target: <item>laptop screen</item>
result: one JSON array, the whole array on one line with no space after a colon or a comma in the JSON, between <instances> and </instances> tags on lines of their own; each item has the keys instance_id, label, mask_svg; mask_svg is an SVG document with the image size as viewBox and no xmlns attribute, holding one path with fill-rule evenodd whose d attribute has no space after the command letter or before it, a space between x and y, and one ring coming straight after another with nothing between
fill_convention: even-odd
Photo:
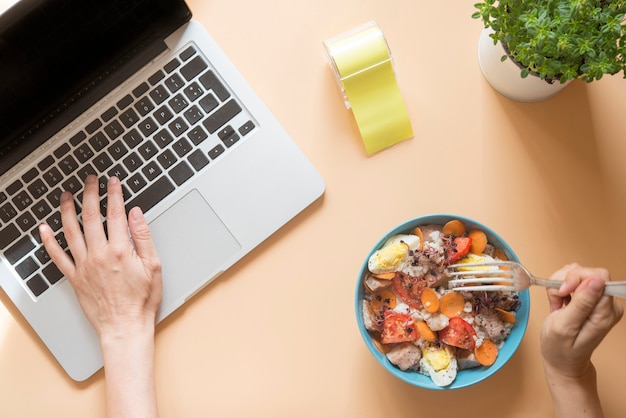
<instances>
[{"instance_id":1,"label":"laptop screen","mask_svg":"<svg viewBox=\"0 0 626 418\"><path fill-rule=\"evenodd\" d=\"M34 146L26 147L29 127L43 120L39 125L46 125L76 100L76 94L115 68L115 64L128 57L142 45L154 39L162 39L189 19L191 15L183 0L22 0L0 15L0 175L32 150Z\"/></svg>"}]
</instances>

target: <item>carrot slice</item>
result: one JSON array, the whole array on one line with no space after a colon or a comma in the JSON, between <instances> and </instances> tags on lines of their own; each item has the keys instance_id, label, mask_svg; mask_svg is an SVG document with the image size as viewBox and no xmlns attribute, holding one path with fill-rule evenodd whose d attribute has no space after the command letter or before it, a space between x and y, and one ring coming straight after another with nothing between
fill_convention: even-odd
<instances>
[{"instance_id":1,"label":"carrot slice","mask_svg":"<svg viewBox=\"0 0 626 418\"><path fill-rule=\"evenodd\" d=\"M501 319L505 322L513 324L516 323L516 317L514 313L500 308L494 308L494 309L499 315Z\"/></svg>"},{"instance_id":2,"label":"carrot slice","mask_svg":"<svg viewBox=\"0 0 626 418\"><path fill-rule=\"evenodd\" d=\"M421 302L424 308L430 313L436 313L439 309L440 303L439 298L436 292L432 288L426 287L422 291L420 297Z\"/></svg>"},{"instance_id":3,"label":"carrot slice","mask_svg":"<svg viewBox=\"0 0 626 418\"><path fill-rule=\"evenodd\" d=\"M484 252L488 242L486 234L480 230L472 230L468 232L468 236L471 238L471 246L470 251L474 254L481 254Z\"/></svg>"},{"instance_id":4,"label":"carrot slice","mask_svg":"<svg viewBox=\"0 0 626 418\"><path fill-rule=\"evenodd\" d=\"M385 310L394 309L397 303L395 293L390 289L381 289L373 294L373 296L370 302L370 306L375 315L382 317Z\"/></svg>"},{"instance_id":5,"label":"carrot slice","mask_svg":"<svg viewBox=\"0 0 626 418\"><path fill-rule=\"evenodd\" d=\"M436 341L437 337L436 333L433 331L431 329L426 322L422 321L416 321L415 324L419 334L421 338L427 341L432 342Z\"/></svg>"},{"instance_id":6,"label":"carrot slice","mask_svg":"<svg viewBox=\"0 0 626 418\"><path fill-rule=\"evenodd\" d=\"M419 249L423 249L424 240L423 238L423 234L420 228L419 227L415 227L412 232L412 234L417 236L420 240Z\"/></svg>"},{"instance_id":7,"label":"carrot slice","mask_svg":"<svg viewBox=\"0 0 626 418\"><path fill-rule=\"evenodd\" d=\"M474 350L474 352L476 359L481 365L486 366L490 366L496 361L498 354L498 349L496 344L492 340L488 339L484 339L482 344Z\"/></svg>"},{"instance_id":8,"label":"carrot slice","mask_svg":"<svg viewBox=\"0 0 626 418\"><path fill-rule=\"evenodd\" d=\"M453 219L445 224L443 227L442 232L445 235L449 235L457 237L465 234L466 230L464 223L461 220Z\"/></svg>"},{"instance_id":9,"label":"carrot slice","mask_svg":"<svg viewBox=\"0 0 626 418\"><path fill-rule=\"evenodd\" d=\"M395 272L389 272L385 273L377 273L379 274L372 273L372 276L378 279L389 280L393 279L395 276Z\"/></svg>"},{"instance_id":10,"label":"carrot slice","mask_svg":"<svg viewBox=\"0 0 626 418\"><path fill-rule=\"evenodd\" d=\"M463 311L465 305L465 301L462 295L456 292L450 292L445 294L440 298L439 303L439 308L440 312L450 318L459 316Z\"/></svg>"}]
</instances>

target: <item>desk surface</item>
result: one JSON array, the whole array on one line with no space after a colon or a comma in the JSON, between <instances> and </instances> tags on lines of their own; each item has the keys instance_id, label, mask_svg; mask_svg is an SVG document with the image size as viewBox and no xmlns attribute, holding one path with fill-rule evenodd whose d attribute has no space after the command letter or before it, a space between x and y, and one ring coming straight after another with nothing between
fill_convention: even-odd
<instances>
[{"instance_id":1,"label":"desk surface","mask_svg":"<svg viewBox=\"0 0 626 418\"><path fill-rule=\"evenodd\" d=\"M156 375L161 417L367 417L466 416L468 411L496 411L506 417L551 417L551 406L539 356L539 330L548 310L544 289L531 289L531 321L520 349L503 369L478 386L450 392L431 392L412 387L387 374L367 350L357 330L353 302L356 278L363 259L378 237L398 223L418 215L438 212L463 214L491 226L509 242L523 262L537 275L547 275L568 262L609 267L615 279L626 279L621 235L626 233L626 164L624 85L621 75L590 84L575 81L555 98L531 105L503 98L486 83L478 67L476 51L481 24L470 18L474 1L450 2L323 0L303 2L283 1L189 0L196 19L205 25L325 178L328 187L324 196L159 326L156 338ZM371 20L376 20L384 31L393 53L400 85L416 136L367 158L351 114L345 108L328 65L322 41ZM0 296L0 416L104 417L104 376L102 370L85 383L75 383L65 375L2 292ZM626 321L620 323L593 356L599 373L599 386L607 417L626 410L622 386L614 382L626 373L623 349L626 344ZM12 1L0 0L0 8Z\"/></svg>"}]
</instances>

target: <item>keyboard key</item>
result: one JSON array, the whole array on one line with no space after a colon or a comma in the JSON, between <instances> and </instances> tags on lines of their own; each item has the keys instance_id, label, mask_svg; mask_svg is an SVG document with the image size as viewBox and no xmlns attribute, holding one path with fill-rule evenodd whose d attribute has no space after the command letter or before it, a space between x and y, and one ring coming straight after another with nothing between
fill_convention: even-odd
<instances>
[{"instance_id":1,"label":"keyboard key","mask_svg":"<svg viewBox=\"0 0 626 418\"><path fill-rule=\"evenodd\" d=\"M138 127L142 134L147 137L154 133L158 128L158 124L150 117L148 117L148 118L139 123Z\"/></svg>"},{"instance_id":2,"label":"keyboard key","mask_svg":"<svg viewBox=\"0 0 626 418\"><path fill-rule=\"evenodd\" d=\"M5 251L4 255L11 264L14 264L21 259L33 249L36 247L28 236L24 236Z\"/></svg>"},{"instance_id":3,"label":"keyboard key","mask_svg":"<svg viewBox=\"0 0 626 418\"><path fill-rule=\"evenodd\" d=\"M5 202L8 198L6 194L4 192L0 192L0 203L1 203Z\"/></svg>"},{"instance_id":4,"label":"keyboard key","mask_svg":"<svg viewBox=\"0 0 626 418\"><path fill-rule=\"evenodd\" d=\"M191 141L194 145L198 145L208 138L208 137L207 133L199 126L195 126L187 135L187 136Z\"/></svg>"},{"instance_id":5,"label":"keyboard key","mask_svg":"<svg viewBox=\"0 0 626 418\"><path fill-rule=\"evenodd\" d=\"M198 103L204 111L204 112L208 114L210 113L219 106L219 102L218 101L213 94L209 93L209 94L202 98Z\"/></svg>"},{"instance_id":6,"label":"keyboard key","mask_svg":"<svg viewBox=\"0 0 626 418\"><path fill-rule=\"evenodd\" d=\"M170 91L172 93L174 93L184 87L185 83L181 77L177 74L171 74L164 82L166 86Z\"/></svg>"},{"instance_id":7,"label":"keyboard key","mask_svg":"<svg viewBox=\"0 0 626 418\"><path fill-rule=\"evenodd\" d=\"M168 125L169 128L173 135L177 137L184 133L188 128L188 126L186 122L180 117L178 117L172 122Z\"/></svg>"},{"instance_id":8,"label":"keyboard key","mask_svg":"<svg viewBox=\"0 0 626 418\"><path fill-rule=\"evenodd\" d=\"M53 153L56 158L60 158L70 151L70 146L66 143L64 143L56 149Z\"/></svg>"},{"instance_id":9,"label":"keyboard key","mask_svg":"<svg viewBox=\"0 0 626 418\"><path fill-rule=\"evenodd\" d=\"M80 180L84 181L90 174L96 175L98 174L91 164L87 164L77 171L76 174Z\"/></svg>"},{"instance_id":10,"label":"keyboard key","mask_svg":"<svg viewBox=\"0 0 626 418\"><path fill-rule=\"evenodd\" d=\"M22 279L25 279L30 276L38 270L39 266L32 257L28 257L14 268Z\"/></svg>"},{"instance_id":11,"label":"keyboard key","mask_svg":"<svg viewBox=\"0 0 626 418\"><path fill-rule=\"evenodd\" d=\"M182 184L186 181L193 176L194 172L190 166L184 161L182 161L177 165L170 170L169 173L172 178L176 184L180 186Z\"/></svg>"},{"instance_id":12,"label":"keyboard key","mask_svg":"<svg viewBox=\"0 0 626 418\"><path fill-rule=\"evenodd\" d=\"M174 58L164 66L164 70L168 73L170 73L180 66L180 61L179 63L178 59Z\"/></svg>"},{"instance_id":13,"label":"keyboard key","mask_svg":"<svg viewBox=\"0 0 626 418\"><path fill-rule=\"evenodd\" d=\"M20 180L16 180L7 187L6 190L9 195L13 195L19 191L23 186L23 184Z\"/></svg>"},{"instance_id":14,"label":"keyboard key","mask_svg":"<svg viewBox=\"0 0 626 418\"><path fill-rule=\"evenodd\" d=\"M195 48L192 46L190 46L184 50L179 56L183 61L186 61L193 56L196 52Z\"/></svg>"},{"instance_id":15,"label":"keyboard key","mask_svg":"<svg viewBox=\"0 0 626 418\"><path fill-rule=\"evenodd\" d=\"M119 100L116 105L121 110L125 109L125 108L131 104L132 104L133 100L134 100L131 95L126 95L126 96Z\"/></svg>"},{"instance_id":16,"label":"keyboard key","mask_svg":"<svg viewBox=\"0 0 626 418\"><path fill-rule=\"evenodd\" d=\"M166 147L168 145L173 141L173 138L171 134L165 129L164 129L155 134L153 138L157 145L162 149Z\"/></svg>"},{"instance_id":17,"label":"keyboard key","mask_svg":"<svg viewBox=\"0 0 626 418\"><path fill-rule=\"evenodd\" d=\"M108 151L111 155L114 160L119 160L125 155L128 153L128 150L121 140L118 140L108 148Z\"/></svg>"},{"instance_id":18,"label":"keyboard key","mask_svg":"<svg viewBox=\"0 0 626 418\"><path fill-rule=\"evenodd\" d=\"M55 161L53 157L51 156L47 156L41 161L37 165L40 171L44 171L50 167L54 162Z\"/></svg>"},{"instance_id":19,"label":"keyboard key","mask_svg":"<svg viewBox=\"0 0 626 418\"><path fill-rule=\"evenodd\" d=\"M133 108L128 108L119 116L119 120L123 123L126 128L130 128L133 125L138 122L140 118L139 117Z\"/></svg>"},{"instance_id":20,"label":"keyboard key","mask_svg":"<svg viewBox=\"0 0 626 418\"><path fill-rule=\"evenodd\" d=\"M16 219L16 223L20 229L24 232L26 232L37 225L37 222L36 222L34 217L28 212L24 212Z\"/></svg>"},{"instance_id":21,"label":"keyboard key","mask_svg":"<svg viewBox=\"0 0 626 418\"><path fill-rule=\"evenodd\" d=\"M178 113L186 108L189 104L188 100L181 94L179 94L175 96L168 102L169 105L175 113Z\"/></svg>"},{"instance_id":22,"label":"keyboard key","mask_svg":"<svg viewBox=\"0 0 626 418\"><path fill-rule=\"evenodd\" d=\"M164 102L170 95L170 93L162 86L156 86L149 94L153 101L158 105Z\"/></svg>"},{"instance_id":23,"label":"keyboard key","mask_svg":"<svg viewBox=\"0 0 626 418\"><path fill-rule=\"evenodd\" d=\"M161 80L165 77L165 75L162 70L158 70L158 71L148 78L148 82L152 85L154 86L155 85Z\"/></svg>"},{"instance_id":24,"label":"keyboard key","mask_svg":"<svg viewBox=\"0 0 626 418\"><path fill-rule=\"evenodd\" d=\"M201 97L204 93L202 89L198 84L194 82L185 88L183 91L187 98L192 102L193 102Z\"/></svg>"},{"instance_id":25,"label":"keyboard key","mask_svg":"<svg viewBox=\"0 0 626 418\"><path fill-rule=\"evenodd\" d=\"M209 160L200 149L197 149L191 153L188 157L188 161L193 167L197 171L199 171L209 163Z\"/></svg>"},{"instance_id":26,"label":"keyboard key","mask_svg":"<svg viewBox=\"0 0 626 418\"><path fill-rule=\"evenodd\" d=\"M137 102L134 106L137 111L141 116L145 116L154 109L154 105L150 100L149 98L145 97L142 98L142 99Z\"/></svg>"},{"instance_id":27,"label":"keyboard key","mask_svg":"<svg viewBox=\"0 0 626 418\"><path fill-rule=\"evenodd\" d=\"M103 153L99 154L95 159L94 157L93 163L98 172L102 173L106 171L112 164L113 163L111 159L107 154L103 152Z\"/></svg>"},{"instance_id":28,"label":"keyboard key","mask_svg":"<svg viewBox=\"0 0 626 418\"><path fill-rule=\"evenodd\" d=\"M86 126L85 129L87 132L90 135L97 131L102 125L102 122L98 119L97 119L93 121Z\"/></svg>"},{"instance_id":29,"label":"keyboard key","mask_svg":"<svg viewBox=\"0 0 626 418\"><path fill-rule=\"evenodd\" d=\"M72 146L76 146L86 139L86 135L84 132L80 131L72 137L71 137L69 141Z\"/></svg>"},{"instance_id":30,"label":"keyboard key","mask_svg":"<svg viewBox=\"0 0 626 418\"><path fill-rule=\"evenodd\" d=\"M64 174L67 175L71 174L74 171L78 168L78 164L74 158L70 155L66 155L59 163L59 167Z\"/></svg>"},{"instance_id":31,"label":"keyboard key","mask_svg":"<svg viewBox=\"0 0 626 418\"><path fill-rule=\"evenodd\" d=\"M32 198L30 196L25 189L15 196L12 200L12 201L16 207L20 210L24 210L30 206L33 202Z\"/></svg>"},{"instance_id":32,"label":"keyboard key","mask_svg":"<svg viewBox=\"0 0 626 418\"><path fill-rule=\"evenodd\" d=\"M7 202L2 206L0 208L0 218L3 222L7 223L8 222L17 216L17 212L13 205L11 203Z\"/></svg>"},{"instance_id":33,"label":"keyboard key","mask_svg":"<svg viewBox=\"0 0 626 418\"><path fill-rule=\"evenodd\" d=\"M63 182L62 186L64 191L68 191L74 194L81 190L82 186L82 184L78 179L76 176L72 176Z\"/></svg>"},{"instance_id":34,"label":"keyboard key","mask_svg":"<svg viewBox=\"0 0 626 418\"><path fill-rule=\"evenodd\" d=\"M141 189L147 185L147 182L140 173L136 173L127 180L127 184L134 193L138 193Z\"/></svg>"},{"instance_id":35,"label":"keyboard key","mask_svg":"<svg viewBox=\"0 0 626 418\"><path fill-rule=\"evenodd\" d=\"M240 138L238 134L237 133L233 133L232 135L224 139L222 139L222 142L228 147L230 147L236 143Z\"/></svg>"},{"instance_id":36,"label":"keyboard key","mask_svg":"<svg viewBox=\"0 0 626 418\"><path fill-rule=\"evenodd\" d=\"M84 143L74 150L74 154L78 160L79 162L83 163L90 159L92 156L93 158L94 153L87 143Z\"/></svg>"},{"instance_id":37,"label":"keyboard key","mask_svg":"<svg viewBox=\"0 0 626 418\"><path fill-rule=\"evenodd\" d=\"M59 171L56 167L52 167L50 170L45 173L44 174L44 179L48 185L48 186L52 187L59 183L62 179L61 173Z\"/></svg>"},{"instance_id":38,"label":"keyboard key","mask_svg":"<svg viewBox=\"0 0 626 418\"><path fill-rule=\"evenodd\" d=\"M148 181L152 181L162 173L162 171L155 161L150 161L149 163L142 168L142 172ZM198 151L202 153L199 149Z\"/></svg>"},{"instance_id":39,"label":"keyboard key","mask_svg":"<svg viewBox=\"0 0 626 418\"><path fill-rule=\"evenodd\" d=\"M105 122L107 122L111 120L118 112L116 108L115 107L111 107L105 111L101 116L102 120Z\"/></svg>"},{"instance_id":40,"label":"keyboard key","mask_svg":"<svg viewBox=\"0 0 626 418\"><path fill-rule=\"evenodd\" d=\"M204 115L200 109L196 106L195 105L186 111L185 111L183 115L190 125L194 125L202 119Z\"/></svg>"},{"instance_id":41,"label":"keyboard key","mask_svg":"<svg viewBox=\"0 0 626 418\"><path fill-rule=\"evenodd\" d=\"M167 106L163 106L157 110L153 113L153 115L158 123L161 125L163 125L169 121L173 116L172 112L171 112Z\"/></svg>"},{"instance_id":42,"label":"keyboard key","mask_svg":"<svg viewBox=\"0 0 626 418\"><path fill-rule=\"evenodd\" d=\"M54 284L58 282L59 280L63 278L63 275L58 268L54 264L50 264L43 269L42 272L50 284Z\"/></svg>"},{"instance_id":43,"label":"keyboard key","mask_svg":"<svg viewBox=\"0 0 626 418\"><path fill-rule=\"evenodd\" d=\"M223 101L227 100L230 96L230 93L222 83L217 77L213 71L209 70L199 78L200 83L203 85L206 90L213 90L220 100Z\"/></svg>"},{"instance_id":44,"label":"keyboard key","mask_svg":"<svg viewBox=\"0 0 626 418\"><path fill-rule=\"evenodd\" d=\"M167 170L170 167L177 161L177 159L173 153L168 149L167 148L164 152L157 157L158 162L160 163L163 168Z\"/></svg>"},{"instance_id":45,"label":"keyboard key","mask_svg":"<svg viewBox=\"0 0 626 418\"><path fill-rule=\"evenodd\" d=\"M182 138L173 144L172 148L174 151L178 156L178 157L182 157L192 150L192 145L184 138Z\"/></svg>"},{"instance_id":46,"label":"keyboard key","mask_svg":"<svg viewBox=\"0 0 626 418\"><path fill-rule=\"evenodd\" d=\"M109 173L107 173L109 177L113 177L114 176L121 180L125 179L128 175L128 172L124 169L122 165L118 164L116 164L112 169L107 172Z\"/></svg>"},{"instance_id":47,"label":"keyboard key","mask_svg":"<svg viewBox=\"0 0 626 418\"><path fill-rule=\"evenodd\" d=\"M128 146L131 150L132 149L134 148L144 140L144 137L135 129L133 129L127 133L123 136L124 141Z\"/></svg>"},{"instance_id":48,"label":"keyboard key","mask_svg":"<svg viewBox=\"0 0 626 418\"><path fill-rule=\"evenodd\" d=\"M60 206L60 197L62 193L62 191L58 188L56 188L46 196L46 198L51 205L52 207L57 208Z\"/></svg>"},{"instance_id":49,"label":"keyboard key","mask_svg":"<svg viewBox=\"0 0 626 418\"><path fill-rule=\"evenodd\" d=\"M54 232L58 231L62 226L62 223L61 216L60 212L55 212L53 215L46 219L46 222L51 228Z\"/></svg>"},{"instance_id":50,"label":"keyboard key","mask_svg":"<svg viewBox=\"0 0 626 418\"><path fill-rule=\"evenodd\" d=\"M247 135L248 133L254 129L255 125L252 121L248 121L238 129L239 133L243 136Z\"/></svg>"},{"instance_id":51,"label":"keyboard key","mask_svg":"<svg viewBox=\"0 0 626 418\"><path fill-rule=\"evenodd\" d=\"M37 199L43 196L48 190L47 186L44 183L41 179L38 179L28 186L28 190L32 196L36 199Z\"/></svg>"},{"instance_id":52,"label":"keyboard key","mask_svg":"<svg viewBox=\"0 0 626 418\"><path fill-rule=\"evenodd\" d=\"M171 182L166 176L162 176L149 186L140 194L126 204L127 212L134 207L138 206L145 213L166 197L173 191L175 190L175 186Z\"/></svg>"},{"instance_id":53,"label":"keyboard key","mask_svg":"<svg viewBox=\"0 0 626 418\"><path fill-rule=\"evenodd\" d=\"M109 141L106 137L103 132L99 132L89 139L89 142L96 152L101 151L105 146L109 144Z\"/></svg>"},{"instance_id":54,"label":"keyboard key","mask_svg":"<svg viewBox=\"0 0 626 418\"><path fill-rule=\"evenodd\" d=\"M51 261L51 258L45 249L45 247L41 246L34 252L35 256L39 262L43 265L44 265L50 261Z\"/></svg>"},{"instance_id":55,"label":"keyboard key","mask_svg":"<svg viewBox=\"0 0 626 418\"><path fill-rule=\"evenodd\" d=\"M29 169L23 176L22 174L22 180L26 183L30 183L33 179L37 177L38 173L37 169L33 168Z\"/></svg>"},{"instance_id":56,"label":"keyboard key","mask_svg":"<svg viewBox=\"0 0 626 418\"><path fill-rule=\"evenodd\" d=\"M0 232L0 249L3 249L20 236L20 232L16 226L12 224L7 224Z\"/></svg>"},{"instance_id":57,"label":"keyboard key","mask_svg":"<svg viewBox=\"0 0 626 418\"><path fill-rule=\"evenodd\" d=\"M139 97L148 91L149 87L147 83L146 84L145 82L141 84L132 91L133 95L137 98Z\"/></svg>"},{"instance_id":58,"label":"keyboard key","mask_svg":"<svg viewBox=\"0 0 626 418\"><path fill-rule=\"evenodd\" d=\"M38 201L32 208L32 211L39 221L40 220L41 220L46 216L50 214L52 210L51 208L45 200L40 200L42 201Z\"/></svg>"},{"instance_id":59,"label":"keyboard key","mask_svg":"<svg viewBox=\"0 0 626 418\"><path fill-rule=\"evenodd\" d=\"M40 296L41 294L49 288L49 286L39 274L36 274L32 279L28 280L26 284L32 292L36 297Z\"/></svg>"},{"instance_id":60,"label":"keyboard key","mask_svg":"<svg viewBox=\"0 0 626 418\"><path fill-rule=\"evenodd\" d=\"M180 69L180 72L185 79L189 81L206 69L208 66L200 56L197 56L191 60Z\"/></svg>"},{"instance_id":61,"label":"keyboard key","mask_svg":"<svg viewBox=\"0 0 626 418\"><path fill-rule=\"evenodd\" d=\"M237 102L233 99L231 99L218 109L206 118L203 122L203 124L208 131L211 134L217 131L221 127L242 111L242 109Z\"/></svg>"},{"instance_id":62,"label":"keyboard key","mask_svg":"<svg viewBox=\"0 0 626 418\"><path fill-rule=\"evenodd\" d=\"M221 145L218 144L208 152L209 157L214 160L215 159L222 154L225 150L225 148Z\"/></svg>"},{"instance_id":63,"label":"keyboard key","mask_svg":"<svg viewBox=\"0 0 626 418\"><path fill-rule=\"evenodd\" d=\"M144 160L148 160L155 155L158 151L158 150L155 144L151 141L147 141L147 142L141 145L138 149L139 153L140 153Z\"/></svg>"},{"instance_id":64,"label":"keyboard key","mask_svg":"<svg viewBox=\"0 0 626 418\"><path fill-rule=\"evenodd\" d=\"M129 156L124 159L123 162L124 165L128 170L131 173L135 171L141 167L142 163L142 161L140 157L134 152L132 152Z\"/></svg>"},{"instance_id":65,"label":"keyboard key","mask_svg":"<svg viewBox=\"0 0 626 418\"><path fill-rule=\"evenodd\" d=\"M106 125L104 129L105 133L108 135L109 139L113 140L120 136L124 131L124 128L123 128L121 123L117 120L113 120L110 124Z\"/></svg>"}]
</instances>

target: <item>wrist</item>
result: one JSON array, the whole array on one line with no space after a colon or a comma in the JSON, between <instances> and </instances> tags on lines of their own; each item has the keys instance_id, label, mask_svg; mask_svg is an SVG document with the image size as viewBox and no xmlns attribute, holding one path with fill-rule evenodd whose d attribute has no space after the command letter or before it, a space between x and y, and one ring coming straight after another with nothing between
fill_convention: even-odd
<instances>
[{"instance_id":1,"label":"wrist","mask_svg":"<svg viewBox=\"0 0 626 418\"><path fill-rule=\"evenodd\" d=\"M596 418L603 416L597 387L596 372L593 365L590 361L586 367L579 369L574 373L564 373L563 370L552 366L548 364L544 364L544 371L546 379L553 401L556 417L569 417L574 416L581 411L586 411L587 416Z\"/></svg>"}]
</instances>

